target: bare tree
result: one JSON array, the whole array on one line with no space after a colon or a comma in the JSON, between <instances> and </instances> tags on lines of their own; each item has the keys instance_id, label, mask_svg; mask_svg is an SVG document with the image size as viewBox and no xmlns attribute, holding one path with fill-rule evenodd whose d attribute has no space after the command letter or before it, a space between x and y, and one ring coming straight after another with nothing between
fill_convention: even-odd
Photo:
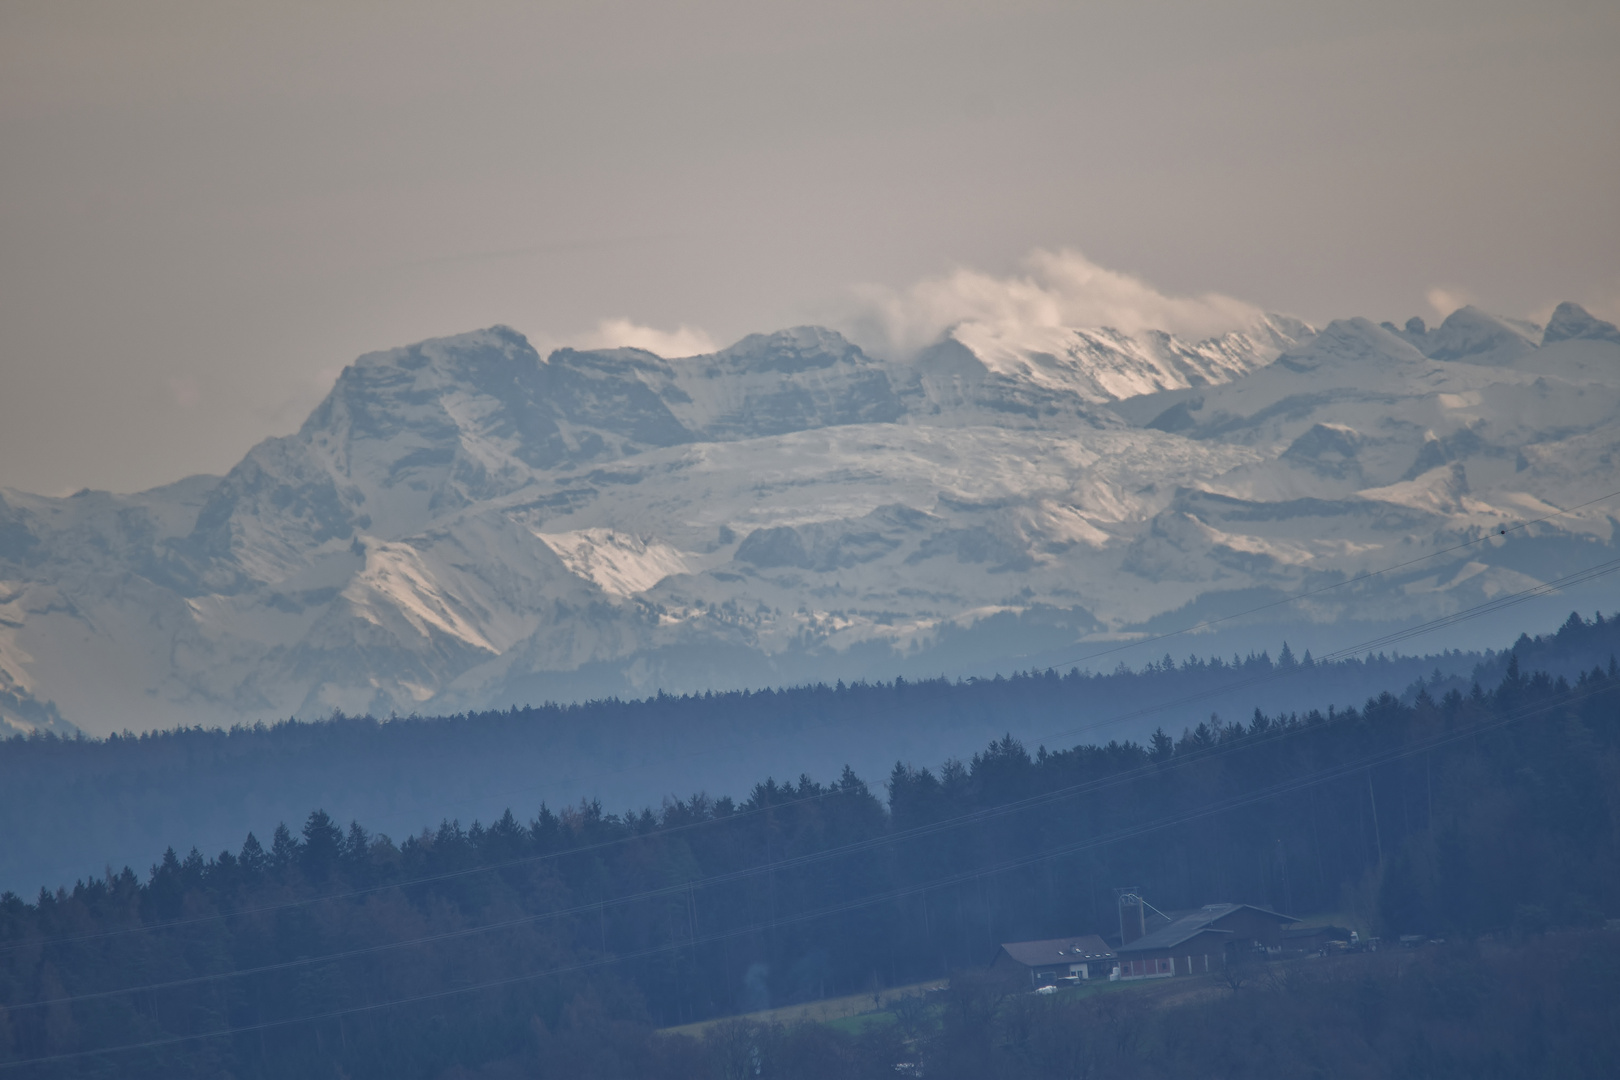
<instances>
[{"instance_id":1,"label":"bare tree","mask_svg":"<svg viewBox=\"0 0 1620 1080\"><path fill-rule=\"evenodd\" d=\"M929 1014L927 1003L923 993L902 995L893 1001L890 1007L895 1017L898 1026L907 1039L914 1039L920 1035L928 1022Z\"/></svg>"},{"instance_id":2,"label":"bare tree","mask_svg":"<svg viewBox=\"0 0 1620 1080\"><path fill-rule=\"evenodd\" d=\"M1227 952L1223 965L1211 975L1216 983L1236 993L1262 973L1266 965L1251 949L1239 948Z\"/></svg>"},{"instance_id":3,"label":"bare tree","mask_svg":"<svg viewBox=\"0 0 1620 1080\"><path fill-rule=\"evenodd\" d=\"M757 1026L743 1021L730 1021L710 1027L705 1040L719 1076L725 1080L751 1080L760 1072L762 1031Z\"/></svg>"}]
</instances>

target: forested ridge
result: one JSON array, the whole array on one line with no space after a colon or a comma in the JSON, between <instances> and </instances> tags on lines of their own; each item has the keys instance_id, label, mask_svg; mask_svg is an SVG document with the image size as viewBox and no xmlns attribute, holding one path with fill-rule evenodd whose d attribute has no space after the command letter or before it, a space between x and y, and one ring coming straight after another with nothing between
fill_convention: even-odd
<instances>
[{"instance_id":1,"label":"forested ridge","mask_svg":"<svg viewBox=\"0 0 1620 1080\"><path fill-rule=\"evenodd\" d=\"M1433 696L1499 681L1511 652L1526 667L1572 678L1620 651L1620 620L1600 618L1567 622L1557 633L1528 637L1499 652L1406 656L1376 652L1324 661L1286 648L1240 657L1168 657L1131 669L1114 658L1141 655L1122 646L1099 646L1093 663L1116 663L1111 673L1044 671L984 680L903 680L533 706L445 717L346 717L211 729L191 728L91 740L43 738L0 740L0 822L27 821L0 845L0 888L25 894L126 863L143 866L168 845L214 852L283 819L295 824L317 805L345 823L353 818L398 837L444 818L491 821L507 806L525 808L596 798L616 812L699 790L742 797L762 775L835 777L847 763L869 781L882 778L896 759L925 764L971 754L1008 731L1031 746L1131 739L1142 743L1160 725L1174 734L1212 713L1233 718L1356 705L1385 690L1410 703L1424 686Z\"/></svg>"},{"instance_id":2,"label":"forested ridge","mask_svg":"<svg viewBox=\"0 0 1620 1080\"><path fill-rule=\"evenodd\" d=\"M1001 942L1111 929L1113 886L1133 884L1163 910L1225 900L1354 919L1370 929L1480 942L1597 924L1620 911L1620 672L1613 659L1567 678L1532 669L1513 654L1499 683L1380 695L1355 708L1206 720L1179 733L1051 750L1002 737L965 761L896 764L880 790L847 769L834 781L764 779L740 800L697 795L622 814L592 802L463 826L453 820L397 842L319 811L214 856L170 850L143 876L126 869L37 896L0 898L0 1060L40 1076L206 1076L715 1075L725 1047L652 1034L654 1028L776 1004L955 974L962 1021L908 1039L890 1034L779 1053L773 1076L813 1053L844 1054L850 1071L943 1052L979 1007L961 974L984 967ZM1607 626L1574 618L1536 650L1586 650ZM976 1030L997 1031L1017 1013L994 1009ZM1334 984L1292 997L1326 1008ZM977 1075L1017 1065L997 1049ZM1455 961L1478 974L1496 953ZM928 1075L951 1075L947 1053Z\"/></svg>"}]
</instances>

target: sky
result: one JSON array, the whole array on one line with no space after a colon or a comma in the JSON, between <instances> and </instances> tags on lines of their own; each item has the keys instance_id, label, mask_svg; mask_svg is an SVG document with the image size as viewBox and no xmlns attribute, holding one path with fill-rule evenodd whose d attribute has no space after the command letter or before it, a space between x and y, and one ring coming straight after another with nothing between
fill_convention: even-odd
<instances>
[{"instance_id":1,"label":"sky","mask_svg":"<svg viewBox=\"0 0 1620 1080\"><path fill-rule=\"evenodd\" d=\"M546 349L562 344L636 344L672 355L807 321L884 331L898 349L965 310L1044 300L1080 315L1181 319L1191 331L1213 313L1259 309L1307 318L1434 319L1462 302L1533 319L1569 298L1612 320L1620 314L1620 5L1609 2L1022 2L477 3L0 2L0 486L58 495L89 486L127 492L230 466L257 440L294 431L346 363L368 351L502 322Z\"/></svg>"}]
</instances>

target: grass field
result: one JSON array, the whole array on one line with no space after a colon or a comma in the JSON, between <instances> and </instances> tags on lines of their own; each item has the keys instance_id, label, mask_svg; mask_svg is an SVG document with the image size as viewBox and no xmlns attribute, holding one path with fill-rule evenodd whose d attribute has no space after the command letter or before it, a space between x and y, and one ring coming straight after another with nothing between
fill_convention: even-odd
<instances>
[{"instance_id":1,"label":"grass field","mask_svg":"<svg viewBox=\"0 0 1620 1080\"><path fill-rule=\"evenodd\" d=\"M663 1029L667 1033L700 1036L709 1028L719 1024L738 1020L764 1024L824 1023L845 1021L868 1014L888 1017L892 1022L892 1016L885 1008L899 998L941 989L947 985L947 980L940 979L870 992L793 1005L734 1016L729 1016Z\"/></svg>"},{"instance_id":2,"label":"grass field","mask_svg":"<svg viewBox=\"0 0 1620 1080\"><path fill-rule=\"evenodd\" d=\"M763 1024L821 1023L851 1034L876 1026L896 1023L896 1017L890 1006L900 999L944 989L949 980L939 979L871 992L834 998L719 1018L662 1029L666 1033L699 1037L716 1025L736 1021ZM1186 980L1154 979L1112 982L1099 979L1058 990L1053 997L1072 1000L1110 993L1156 991L1154 998L1175 998L1208 991L1212 986L1206 979Z\"/></svg>"}]
</instances>

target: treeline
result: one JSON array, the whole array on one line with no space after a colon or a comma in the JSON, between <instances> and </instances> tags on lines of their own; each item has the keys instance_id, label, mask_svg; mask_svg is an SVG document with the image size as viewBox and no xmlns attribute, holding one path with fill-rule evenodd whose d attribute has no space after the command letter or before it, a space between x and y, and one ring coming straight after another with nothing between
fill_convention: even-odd
<instances>
[{"instance_id":1,"label":"treeline","mask_svg":"<svg viewBox=\"0 0 1620 1080\"><path fill-rule=\"evenodd\" d=\"M1002 942L1112 929L1112 887L1137 884L1163 910L1229 899L1354 918L1383 933L1440 933L1457 940L1593 924L1620 910L1620 673L1612 661L1569 680L1524 672L1512 661L1494 689L1378 696L1359 708L1200 723L1178 735L1030 753L1011 736L935 769L894 765L882 797L847 768L835 782L764 780L739 802L700 795L621 815L592 803L463 827L453 821L397 842L320 812L212 857L169 851L145 876L124 870L25 900L0 897L0 1061L32 1061L36 1075L307 1077L532 1075L538 1060L577 1062L567 1076L655 1074L621 1055L656 1051L675 1063L703 1048L648 1039L650 1028L982 968Z\"/></svg>"},{"instance_id":2,"label":"treeline","mask_svg":"<svg viewBox=\"0 0 1620 1080\"><path fill-rule=\"evenodd\" d=\"M1324 664L1284 646L1273 655L1169 658L1106 674L1046 671L979 681L934 680L824 686L530 707L443 717L382 720L364 717L127 735L105 740L14 739L0 742L0 887L24 894L130 861L140 866L167 845L213 852L276 820L300 821L312 806L399 837L445 817L491 821L506 807L596 799L615 812L697 790L741 796L764 774L835 776L846 763L867 778L881 778L896 759L924 763L970 754L1006 732L1032 746L1129 739L1142 742L1160 725L1174 733L1214 712L1227 719L1357 704L1386 689L1409 704L1422 686L1433 696L1499 681L1508 653L1447 652L1421 657L1378 654ZM1520 639L1513 651L1527 667L1572 678L1620 651L1620 619L1572 619L1554 634Z\"/></svg>"}]
</instances>

